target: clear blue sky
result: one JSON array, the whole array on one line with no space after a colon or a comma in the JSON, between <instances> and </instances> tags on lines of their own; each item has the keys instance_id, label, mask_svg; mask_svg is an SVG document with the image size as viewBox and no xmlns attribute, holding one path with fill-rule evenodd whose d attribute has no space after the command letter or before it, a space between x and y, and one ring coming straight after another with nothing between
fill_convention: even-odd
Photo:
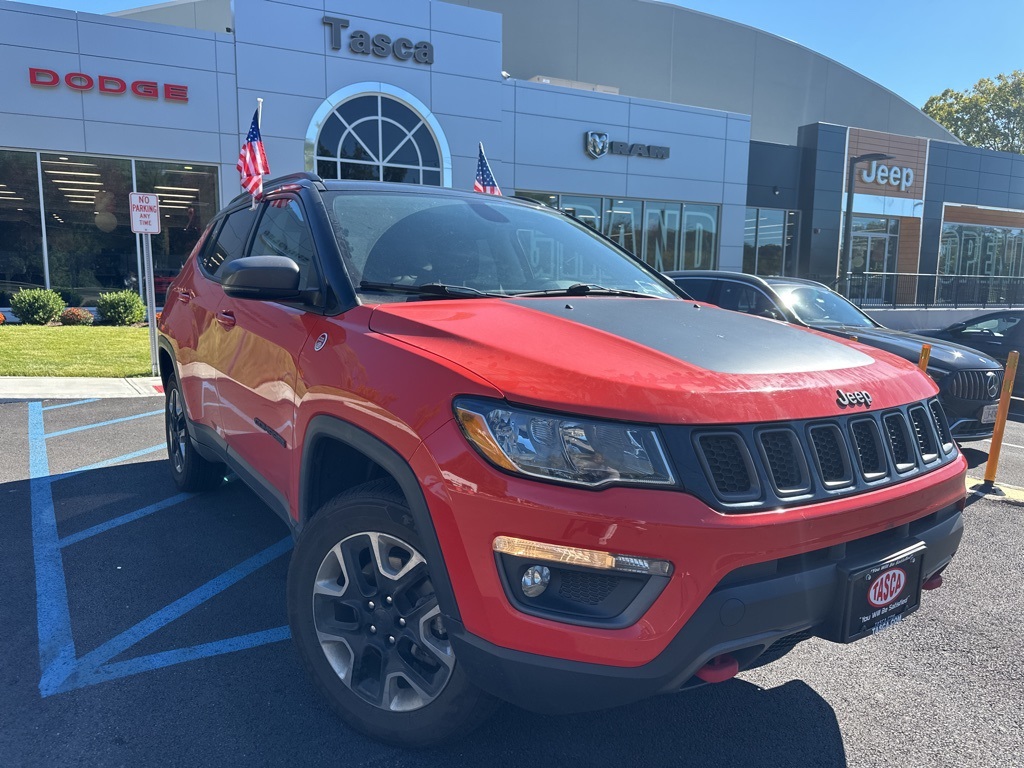
<instances>
[{"instance_id":1,"label":"clear blue sky","mask_svg":"<svg viewBox=\"0 0 1024 768\"><path fill-rule=\"evenodd\" d=\"M733 20L785 37L829 57L878 82L918 106L947 87L963 91L982 78L1024 67L1024 0L785 0L676 0L676 4ZM23 0L28 2L96 13L106 13L147 4L136 0Z\"/></svg>"}]
</instances>

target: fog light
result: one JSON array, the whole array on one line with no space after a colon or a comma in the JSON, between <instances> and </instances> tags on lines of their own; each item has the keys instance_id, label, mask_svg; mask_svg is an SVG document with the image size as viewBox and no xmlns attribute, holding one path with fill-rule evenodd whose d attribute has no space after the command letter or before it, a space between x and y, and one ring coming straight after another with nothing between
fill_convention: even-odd
<instances>
[{"instance_id":1,"label":"fog light","mask_svg":"<svg viewBox=\"0 0 1024 768\"><path fill-rule=\"evenodd\" d=\"M528 597L532 598L537 597L545 591L550 581L551 575L549 568L541 565L532 565L526 569L522 578L522 589L524 594Z\"/></svg>"}]
</instances>

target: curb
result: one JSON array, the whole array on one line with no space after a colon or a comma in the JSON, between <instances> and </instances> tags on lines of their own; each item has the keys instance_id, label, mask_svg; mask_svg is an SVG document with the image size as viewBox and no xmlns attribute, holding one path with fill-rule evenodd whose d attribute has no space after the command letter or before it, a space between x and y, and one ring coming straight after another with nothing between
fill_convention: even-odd
<instances>
[{"instance_id":1,"label":"curb","mask_svg":"<svg viewBox=\"0 0 1024 768\"><path fill-rule=\"evenodd\" d=\"M33 400L101 398L130 398L163 396L162 380L158 377L117 378L57 377L0 377L0 403Z\"/></svg>"},{"instance_id":2,"label":"curb","mask_svg":"<svg viewBox=\"0 0 1024 768\"><path fill-rule=\"evenodd\" d=\"M1016 486L1004 484L996 484L992 491L980 490L983 484L983 480L975 477L968 476L965 483L967 492L969 495L990 500L999 501L1007 501L1024 504L1024 488Z\"/></svg>"}]
</instances>

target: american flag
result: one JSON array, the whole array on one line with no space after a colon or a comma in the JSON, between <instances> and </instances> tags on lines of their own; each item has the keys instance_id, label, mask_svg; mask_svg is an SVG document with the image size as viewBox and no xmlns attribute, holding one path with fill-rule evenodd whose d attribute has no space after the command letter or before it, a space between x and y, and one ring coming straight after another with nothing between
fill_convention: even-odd
<instances>
[{"instance_id":1,"label":"american flag","mask_svg":"<svg viewBox=\"0 0 1024 768\"><path fill-rule=\"evenodd\" d=\"M485 154L482 143L479 143L478 166L477 164L476 176L473 188L475 192L501 196L501 191L495 181Z\"/></svg>"},{"instance_id":2,"label":"american flag","mask_svg":"<svg viewBox=\"0 0 1024 768\"><path fill-rule=\"evenodd\" d=\"M262 197L263 175L269 174L270 170L266 156L259 128L259 107L255 112L245 141L242 146L236 166L241 176L241 186L253 196L254 200Z\"/></svg>"}]
</instances>

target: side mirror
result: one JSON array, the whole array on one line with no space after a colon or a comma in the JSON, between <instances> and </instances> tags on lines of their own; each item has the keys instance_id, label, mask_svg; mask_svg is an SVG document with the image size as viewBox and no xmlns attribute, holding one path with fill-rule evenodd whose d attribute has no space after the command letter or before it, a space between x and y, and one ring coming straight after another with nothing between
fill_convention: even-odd
<instances>
[{"instance_id":1,"label":"side mirror","mask_svg":"<svg viewBox=\"0 0 1024 768\"><path fill-rule=\"evenodd\" d=\"M240 258L230 262L224 267L221 282L224 293L233 298L276 301L296 299L300 297L299 284L300 273L298 265L292 260L286 257L269 255Z\"/></svg>"},{"instance_id":2,"label":"side mirror","mask_svg":"<svg viewBox=\"0 0 1024 768\"><path fill-rule=\"evenodd\" d=\"M760 313L760 316L776 320L782 320L784 319L782 315L778 310L769 308L764 310Z\"/></svg>"},{"instance_id":3,"label":"side mirror","mask_svg":"<svg viewBox=\"0 0 1024 768\"><path fill-rule=\"evenodd\" d=\"M965 329L967 327L967 323L963 322L959 322L953 324L946 329L947 332L954 334L962 333Z\"/></svg>"}]
</instances>

